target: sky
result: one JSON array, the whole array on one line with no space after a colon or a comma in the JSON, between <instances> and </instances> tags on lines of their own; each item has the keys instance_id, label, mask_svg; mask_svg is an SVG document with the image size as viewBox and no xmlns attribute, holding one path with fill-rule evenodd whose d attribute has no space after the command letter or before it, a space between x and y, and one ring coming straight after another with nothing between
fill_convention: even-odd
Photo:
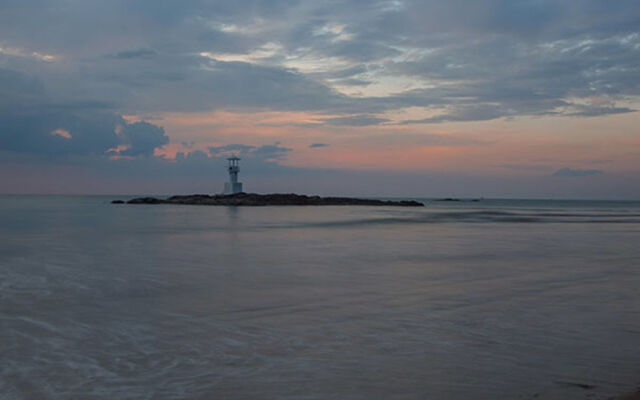
<instances>
[{"instance_id":1,"label":"sky","mask_svg":"<svg viewBox=\"0 0 640 400\"><path fill-rule=\"evenodd\" d=\"M240 177L246 191L344 195L456 197L640 199L640 6L637 0L391 0L316 1L312 0L215 1L123 0L0 0L0 193L85 194L167 194L220 192L226 179L226 158L234 154L242 158Z\"/></svg>"}]
</instances>

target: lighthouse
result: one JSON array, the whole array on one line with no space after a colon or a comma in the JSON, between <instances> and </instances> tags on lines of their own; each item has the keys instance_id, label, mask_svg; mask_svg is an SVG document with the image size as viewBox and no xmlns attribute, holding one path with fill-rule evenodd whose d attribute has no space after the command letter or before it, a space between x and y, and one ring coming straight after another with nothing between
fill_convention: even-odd
<instances>
[{"instance_id":1,"label":"lighthouse","mask_svg":"<svg viewBox=\"0 0 640 400\"><path fill-rule=\"evenodd\" d=\"M239 162L240 158L236 156L232 156L227 159L228 161L229 182L225 182L224 194L233 194L243 192L242 183L238 182Z\"/></svg>"}]
</instances>

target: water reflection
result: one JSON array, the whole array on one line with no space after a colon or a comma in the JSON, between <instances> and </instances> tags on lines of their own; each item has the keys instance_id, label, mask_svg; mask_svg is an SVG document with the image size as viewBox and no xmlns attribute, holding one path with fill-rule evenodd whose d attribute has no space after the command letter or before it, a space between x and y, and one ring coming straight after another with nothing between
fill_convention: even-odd
<instances>
[{"instance_id":1,"label":"water reflection","mask_svg":"<svg viewBox=\"0 0 640 400\"><path fill-rule=\"evenodd\" d=\"M576 382L596 385L588 393L603 398L634 388L638 374L640 321L632 316L640 314L638 225L600 222L596 224L500 222L502 215L531 213L532 205L501 207L477 214L476 209L446 208L415 210L344 207L261 207L115 206L81 198L56 201L30 197L26 202L5 202L0 198L0 227L0 314L2 325L0 384L7 398L198 398L219 397L242 398L460 398L483 399L508 398L584 399L585 389L553 382ZM424 215L470 213L475 217L432 223ZM623 215L626 211L592 208L589 212ZM562 218L578 211L553 204ZM625 206L636 215L639 208Z\"/></svg>"}]
</instances>

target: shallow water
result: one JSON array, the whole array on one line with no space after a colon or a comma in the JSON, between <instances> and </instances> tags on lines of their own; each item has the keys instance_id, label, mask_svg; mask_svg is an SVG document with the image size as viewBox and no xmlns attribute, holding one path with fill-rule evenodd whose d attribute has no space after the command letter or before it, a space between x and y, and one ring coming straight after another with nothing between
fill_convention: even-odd
<instances>
[{"instance_id":1,"label":"shallow water","mask_svg":"<svg viewBox=\"0 0 640 400\"><path fill-rule=\"evenodd\" d=\"M161 205L110 205L111 197L1 196L0 203L0 397L4 399L208 399L212 398L249 399L602 399L634 389L640 378L640 203L531 201L428 202L426 208L334 207L269 207L247 208Z\"/></svg>"}]
</instances>

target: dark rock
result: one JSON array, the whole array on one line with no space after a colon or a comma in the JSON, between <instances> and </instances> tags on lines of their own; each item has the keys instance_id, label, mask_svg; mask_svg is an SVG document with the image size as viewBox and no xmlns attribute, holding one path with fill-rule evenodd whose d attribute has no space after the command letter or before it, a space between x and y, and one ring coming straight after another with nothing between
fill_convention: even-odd
<instances>
[{"instance_id":1,"label":"dark rock","mask_svg":"<svg viewBox=\"0 0 640 400\"><path fill-rule=\"evenodd\" d=\"M150 197L145 197L129 200L127 204L176 204L199 205L232 206L266 206L313 205L317 206L324 205L351 205L384 206L422 207L425 204L419 202L410 200L396 201L389 201L370 199L364 199L341 197L328 197L310 196L294 194L266 194L238 193L227 195L209 195L201 194L177 196L173 196L166 199L161 199Z\"/></svg>"},{"instance_id":2,"label":"dark rock","mask_svg":"<svg viewBox=\"0 0 640 400\"><path fill-rule=\"evenodd\" d=\"M151 197L143 197L141 198L135 198L128 201L127 200L127 204L162 204L166 202L163 200Z\"/></svg>"},{"instance_id":3,"label":"dark rock","mask_svg":"<svg viewBox=\"0 0 640 400\"><path fill-rule=\"evenodd\" d=\"M111 204L124 204L126 203L122 200L115 200L111 201Z\"/></svg>"}]
</instances>

